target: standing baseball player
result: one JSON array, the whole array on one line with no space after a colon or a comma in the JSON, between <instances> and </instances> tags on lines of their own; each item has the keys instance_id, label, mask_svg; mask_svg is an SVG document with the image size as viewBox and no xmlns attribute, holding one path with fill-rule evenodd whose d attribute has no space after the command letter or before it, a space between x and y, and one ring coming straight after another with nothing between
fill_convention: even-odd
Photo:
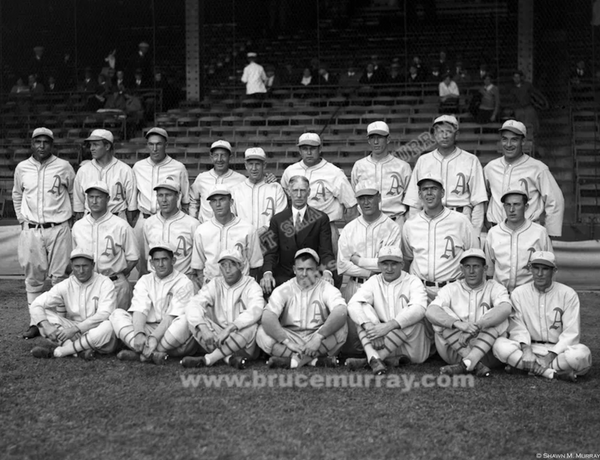
<instances>
[{"instance_id":1,"label":"standing baseball player","mask_svg":"<svg viewBox=\"0 0 600 460\"><path fill-rule=\"evenodd\" d=\"M80 166L75 179L73 195L73 206L76 219L81 219L85 212L89 212L85 205L85 189L91 182L102 181L108 185L111 198L108 207L109 212L127 220L130 226L134 226L138 214L137 197L137 192L134 175L131 167L114 157L114 136L109 130L97 129L85 140L89 144L92 160Z\"/></svg>"},{"instance_id":2,"label":"standing baseball player","mask_svg":"<svg viewBox=\"0 0 600 460\"><path fill-rule=\"evenodd\" d=\"M338 289L318 276L319 257L315 251L309 248L297 250L294 266L295 277L278 287L273 291L265 308L257 335L257 342L261 349L271 356L268 362L269 367L299 368L306 364L313 366L334 367L338 365L337 354L347 337L347 306Z\"/></svg>"},{"instance_id":3,"label":"standing baseball player","mask_svg":"<svg viewBox=\"0 0 600 460\"><path fill-rule=\"evenodd\" d=\"M516 288L511 296L514 307L514 312L509 325L510 338L499 338L494 346L494 355L508 366L506 370L510 373L514 373L516 369L550 378L557 378L575 382L578 375L584 375L590 370L592 362L591 353L588 347L580 343L580 303L577 293L571 288L553 280L557 269L555 257L552 252L540 251L533 254L531 262L533 281Z\"/></svg>"},{"instance_id":4,"label":"standing baseball player","mask_svg":"<svg viewBox=\"0 0 600 460\"><path fill-rule=\"evenodd\" d=\"M65 357L76 354L83 359L92 360L96 351L103 354L113 353L117 347L117 340L108 318L115 308L116 298L113 283L105 276L94 272L94 264L93 255L76 247L70 255L72 271L70 277L56 285L49 291L44 293L33 302L30 308L31 317L40 330L42 335L52 341L53 345L49 347L41 346L34 347L31 352L37 358Z\"/></svg>"},{"instance_id":5,"label":"standing baseball player","mask_svg":"<svg viewBox=\"0 0 600 460\"><path fill-rule=\"evenodd\" d=\"M221 275L218 263L218 259L223 249L236 249L243 255L245 262L242 274L248 275L251 269L259 269L263 263L263 258L256 230L251 224L242 220L231 212L232 200L230 191L221 185L214 188L206 195L215 216L199 226L194 235L194 244L192 254L192 266L197 285L202 286L214 278Z\"/></svg>"},{"instance_id":6,"label":"standing baseball player","mask_svg":"<svg viewBox=\"0 0 600 460\"><path fill-rule=\"evenodd\" d=\"M355 191L362 182L369 182L375 184L381 198L381 211L402 228L407 207L403 202L405 194L411 175L411 169L408 163L396 157L389 152L389 127L384 121L377 121L368 125L367 130L368 143L371 149L370 155L356 162L352 168L351 183Z\"/></svg>"},{"instance_id":7,"label":"standing baseball player","mask_svg":"<svg viewBox=\"0 0 600 460\"><path fill-rule=\"evenodd\" d=\"M75 173L72 167L68 162L53 155L54 136L51 130L41 127L33 131L31 145L31 157L19 163L15 169L12 197L17 218L22 228L19 238L18 247L19 262L24 272L28 306L42 293L47 277L55 285L67 278L66 272L71 251L71 233L69 222L72 216L72 196ZM39 329L32 320L23 337L29 339L39 335Z\"/></svg>"},{"instance_id":8,"label":"standing baseball player","mask_svg":"<svg viewBox=\"0 0 600 460\"><path fill-rule=\"evenodd\" d=\"M365 351L366 359L346 359L346 366L351 369L369 365L375 375L385 374L387 370L385 363L393 367L404 364L424 362L430 355L431 341L424 319L427 306L427 295L421 280L415 276L402 271L403 259L399 246L387 246L380 249L378 259L378 268L381 273L372 277L363 284L348 303L348 313L358 329L358 334Z\"/></svg>"},{"instance_id":9,"label":"standing baseball player","mask_svg":"<svg viewBox=\"0 0 600 460\"><path fill-rule=\"evenodd\" d=\"M311 193L307 205L326 213L329 218L332 232L332 243L335 255L337 252L337 245L339 237L339 232L336 222L344 220L344 213L347 221L355 218L357 202L354 196L354 192L344 172L323 158L321 152L321 139L316 133L304 133L299 138L298 147L302 160L287 167L281 178L281 184L284 189L290 195L289 187L291 178L298 175L305 176L309 180Z\"/></svg>"},{"instance_id":10,"label":"standing baseball player","mask_svg":"<svg viewBox=\"0 0 600 460\"><path fill-rule=\"evenodd\" d=\"M205 285L198 295L192 297L187 306L185 331L188 337L191 333L206 353L200 357L187 356L181 360L182 367L196 367L211 366L222 360L231 366L240 369L245 369L247 359L256 359L259 350L256 345L256 335L259 321L262 315L265 304L261 287L252 277L243 275L242 271L244 264L243 256L236 250L227 249L221 252L218 261L221 275Z\"/></svg>"},{"instance_id":11,"label":"standing baseball player","mask_svg":"<svg viewBox=\"0 0 600 460\"><path fill-rule=\"evenodd\" d=\"M484 169L484 173L487 187L490 193L490 201L487 212L487 219L492 226L504 221L505 216L501 200L502 196L509 190L523 190L529 197L527 209L525 215L527 219L540 224L545 227L550 237L558 237L562 235L562 227L564 211L564 197L557 183L549 169L545 164L523 153L523 147L525 143L527 131L523 123L515 120L507 120L500 130L501 143L503 156L488 163Z\"/></svg>"},{"instance_id":12,"label":"standing baseball player","mask_svg":"<svg viewBox=\"0 0 600 460\"><path fill-rule=\"evenodd\" d=\"M484 220L484 208L487 201L487 195L482 167L478 158L474 155L457 147L456 142L459 130L458 120L453 115L442 115L434 120L432 127L432 132L438 148L432 152L423 155L417 160L403 203L411 207L411 217L416 214L425 205L419 201L418 183L427 174L433 174L441 178L446 192L442 201L444 206L467 216L471 222L477 236L481 231Z\"/></svg>"},{"instance_id":13,"label":"standing baseball player","mask_svg":"<svg viewBox=\"0 0 600 460\"><path fill-rule=\"evenodd\" d=\"M484 250L487 259L488 275L506 287L511 293L515 288L531 281L530 261L533 253L539 251L552 251L552 244L545 228L525 218L525 213L528 206L528 197L523 190L509 190L501 198L506 216L506 220L498 225L493 227L489 231L484 244Z\"/></svg>"},{"instance_id":14,"label":"standing baseball player","mask_svg":"<svg viewBox=\"0 0 600 460\"><path fill-rule=\"evenodd\" d=\"M72 234L74 247L80 248L87 253L93 254L96 272L108 277L115 284L117 308L125 309L129 308L131 297L131 287L128 280L128 276L138 262L139 254L133 231L126 221L108 211L108 203L110 198L107 184L101 181L97 181L88 185L85 191L90 212L74 224Z\"/></svg>"},{"instance_id":15,"label":"standing baseball player","mask_svg":"<svg viewBox=\"0 0 600 460\"><path fill-rule=\"evenodd\" d=\"M492 355L491 350L499 336L505 335L508 327L508 318L512 309L512 305L507 290L500 284L493 280L485 280L485 255L481 249L472 249L464 252L460 260L461 268L464 278L441 288L436 298L427 309L426 316L435 329L435 342L438 353L448 365L440 369L441 374L453 375L457 374L474 373L480 377L490 376L490 367L495 367L497 362Z\"/></svg>"},{"instance_id":16,"label":"standing baseball player","mask_svg":"<svg viewBox=\"0 0 600 460\"><path fill-rule=\"evenodd\" d=\"M405 263L410 264L410 273L415 275L423 281L430 301L434 299L439 289L457 280L461 274L459 261L463 253L467 250L477 246L477 239L472 225L465 215L449 209L443 205L444 190L442 180L436 173L422 177L417 184L419 188L419 195L424 207L416 216L405 223L402 232L402 248Z\"/></svg>"}]
</instances>

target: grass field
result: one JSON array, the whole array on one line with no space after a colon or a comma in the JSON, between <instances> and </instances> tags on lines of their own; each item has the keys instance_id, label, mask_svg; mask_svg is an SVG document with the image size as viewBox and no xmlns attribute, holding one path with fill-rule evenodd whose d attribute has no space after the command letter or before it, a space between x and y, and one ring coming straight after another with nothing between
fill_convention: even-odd
<instances>
[{"instance_id":1,"label":"grass field","mask_svg":"<svg viewBox=\"0 0 600 460\"><path fill-rule=\"evenodd\" d=\"M460 388L354 388L205 388L184 388L181 377L195 374L236 376L241 373L223 365L207 370L183 370L175 360L161 367L149 364L119 362L115 357L105 357L89 363L77 358L42 360L31 357L29 349L45 340L24 341L20 336L28 322L23 281L0 280L0 339L3 350L0 374L0 459L312 459L389 459L520 459L551 458L543 454L600 454L600 373L597 366L576 384L534 377L510 376L497 369L489 379L476 379L474 387ZM582 293L582 342L589 346L594 357L600 357L600 293ZM424 364L392 372L417 381L430 374L437 375L442 362L437 357ZM322 380L333 374L347 376L343 369L302 369L298 371L279 371L286 376L322 374ZM263 378L276 374L262 363L252 364L245 372L250 380L255 371Z\"/></svg>"}]
</instances>

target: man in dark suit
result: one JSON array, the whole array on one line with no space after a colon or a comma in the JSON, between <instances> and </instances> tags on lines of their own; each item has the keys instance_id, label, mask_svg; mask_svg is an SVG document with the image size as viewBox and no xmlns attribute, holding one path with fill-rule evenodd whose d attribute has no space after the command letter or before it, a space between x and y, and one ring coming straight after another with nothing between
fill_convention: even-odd
<instances>
[{"instance_id":1,"label":"man in dark suit","mask_svg":"<svg viewBox=\"0 0 600 460\"><path fill-rule=\"evenodd\" d=\"M292 207L272 216L269 229L260 239L265 249L263 271L263 277L260 283L265 294L269 295L275 287L280 285L294 277L293 267L295 254L299 249L310 248L316 251L319 256L324 280L332 284L341 284L341 278L337 274L335 258L332 247L330 222L326 214L316 209L307 206L310 190L308 178L302 176L295 176L290 179L289 189Z\"/></svg>"}]
</instances>

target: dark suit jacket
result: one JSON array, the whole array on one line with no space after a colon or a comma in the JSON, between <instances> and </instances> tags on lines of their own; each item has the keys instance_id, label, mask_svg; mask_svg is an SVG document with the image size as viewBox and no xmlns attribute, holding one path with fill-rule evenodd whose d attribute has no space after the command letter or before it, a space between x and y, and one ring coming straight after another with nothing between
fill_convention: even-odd
<instances>
[{"instance_id":1,"label":"dark suit jacket","mask_svg":"<svg viewBox=\"0 0 600 460\"><path fill-rule=\"evenodd\" d=\"M321 266L325 269L329 269L337 278L337 271L333 269L335 265L335 258L332 247L330 220L326 214L308 206L303 221L303 227L297 234L294 229L292 210L288 208L272 217L269 230L262 236L261 240L266 249L264 256L263 274L268 271L272 272L278 286L284 282L294 277L293 268L295 253L302 248L311 248L316 251L320 258Z\"/></svg>"}]
</instances>

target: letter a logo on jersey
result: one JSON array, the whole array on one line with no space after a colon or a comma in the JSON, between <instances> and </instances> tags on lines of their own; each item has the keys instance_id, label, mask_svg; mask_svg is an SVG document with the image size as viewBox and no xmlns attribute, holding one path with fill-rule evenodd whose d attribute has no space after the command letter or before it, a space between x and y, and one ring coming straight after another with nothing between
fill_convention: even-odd
<instances>
[{"instance_id":1,"label":"letter a logo on jersey","mask_svg":"<svg viewBox=\"0 0 600 460\"><path fill-rule=\"evenodd\" d=\"M385 194L388 196L396 196L401 194L401 189L402 191L400 176L396 173L392 173L391 176L392 180L392 184L389 191Z\"/></svg>"},{"instance_id":2,"label":"letter a logo on jersey","mask_svg":"<svg viewBox=\"0 0 600 460\"><path fill-rule=\"evenodd\" d=\"M51 189L46 192L54 195L55 193L56 195L60 194L60 190L62 185L61 179L59 175L54 175L54 180Z\"/></svg>"},{"instance_id":3,"label":"letter a logo on jersey","mask_svg":"<svg viewBox=\"0 0 600 460\"><path fill-rule=\"evenodd\" d=\"M315 185L316 189L316 193L312 199L315 201L325 201L326 197L324 184L322 180L318 180L320 181L316 181Z\"/></svg>"},{"instance_id":4,"label":"letter a logo on jersey","mask_svg":"<svg viewBox=\"0 0 600 460\"><path fill-rule=\"evenodd\" d=\"M125 199L123 187L121 183L120 182L116 182L114 189L115 191L112 197L114 201L124 201Z\"/></svg>"},{"instance_id":5,"label":"letter a logo on jersey","mask_svg":"<svg viewBox=\"0 0 600 460\"><path fill-rule=\"evenodd\" d=\"M536 249L532 247L529 247L527 251L529 252L528 257L528 259L524 268L525 269L530 270L529 263L530 265L531 258L533 253L536 252Z\"/></svg>"},{"instance_id":6,"label":"letter a logo on jersey","mask_svg":"<svg viewBox=\"0 0 600 460\"><path fill-rule=\"evenodd\" d=\"M186 246L186 242L184 237L182 236L178 236L178 244L176 250L174 254L177 256L181 256L183 253L183 256L188 256L188 250Z\"/></svg>"},{"instance_id":7,"label":"letter a logo on jersey","mask_svg":"<svg viewBox=\"0 0 600 460\"><path fill-rule=\"evenodd\" d=\"M443 259L453 259L456 257L455 248L454 242L452 237L449 236L445 238L446 242L445 248L444 252L441 257Z\"/></svg>"},{"instance_id":8,"label":"letter a logo on jersey","mask_svg":"<svg viewBox=\"0 0 600 460\"><path fill-rule=\"evenodd\" d=\"M105 238L106 242L106 246L104 252L101 253L101 255L106 256L116 256L117 254L117 249L121 249L123 247L122 246L114 242L113 238L110 236L106 236Z\"/></svg>"},{"instance_id":9,"label":"letter a logo on jersey","mask_svg":"<svg viewBox=\"0 0 600 460\"><path fill-rule=\"evenodd\" d=\"M274 199L272 197L268 197L266 198L267 202L265 209L262 213L262 215L269 216L270 216L274 215L275 207Z\"/></svg>"},{"instance_id":10,"label":"letter a logo on jersey","mask_svg":"<svg viewBox=\"0 0 600 460\"><path fill-rule=\"evenodd\" d=\"M553 324L549 328L552 329L561 330L563 326L562 318L565 311L557 307L552 310L555 312Z\"/></svg>"},{"instance_id":11,"label":"letter a logo on jersey","mask_svg":"<svg viewBox=\"0 0 600 460\"><path fill-rule=\"evenodd\" d=\"M529 196L528 185L526 179L520 179L519 182L521 187L525 193Z\"/></svg>"},{"instance_id":12,"label":"letter a logo on jersey","mask_svg":"<svg viewBox=\"0 0 600 460\"><path fill-rule=\"evenodd\" d=\"M455 188L453 189L451 193L458 195L468 194L469 192L469 186L464 174L462 173L458 173L457 176L457 180Z\"/></svg>"}]
</instances>

